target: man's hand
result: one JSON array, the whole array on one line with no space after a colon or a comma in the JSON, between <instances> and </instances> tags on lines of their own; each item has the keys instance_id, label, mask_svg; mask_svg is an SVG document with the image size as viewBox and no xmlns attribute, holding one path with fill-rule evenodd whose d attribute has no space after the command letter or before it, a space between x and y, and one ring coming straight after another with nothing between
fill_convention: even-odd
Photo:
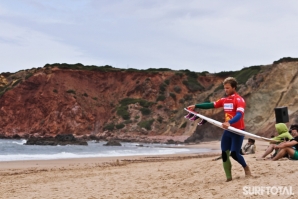
<instances>
[{"instance_id":1,"label":"man's hand","mask_svg":"<svg viewBox=\"0 0 298 199\"><path fill-rule=\"evenodd\" d=\"M224 122L223 124L222 122L222 127L225 129L229 129L227 128L231 125L230 124L229 122Z\"/></svg>"},{"instance_id":2,"label":"man's hand","mask_svg":"<svg viewBox=\"0 0 298 199\"><path fill-rule=\"evenodd\" d=\"M194 111L195 109L195 105L191 105L186 108L189 110Z\"/></svg>"}]
</instances>

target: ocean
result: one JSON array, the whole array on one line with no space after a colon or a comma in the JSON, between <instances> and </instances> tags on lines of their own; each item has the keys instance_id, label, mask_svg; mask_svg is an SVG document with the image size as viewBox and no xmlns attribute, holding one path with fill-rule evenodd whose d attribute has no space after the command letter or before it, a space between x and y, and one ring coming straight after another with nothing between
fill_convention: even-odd
<instances>
[{"instance_id":1,"label":"ocean","mask_svg":"<svg viewBox=\"0 0 298 199\"><path fill-rule=\"evenodd\" d=\"M163 155L170 154L199 153L214 152L214 150L209 149L187 148L183 148L184 145L178 145L160 144L153 144L133 143L121 142L122 146L103 146L107 143L104 141L97 142L93 141L88 141L88 146L75 145L57 146L23 145L27 141L24 139L19 140L9 139L0 139L0 161L34 160L64 159L71 158L78 158L101 157L130 156L149 155Z\"/></svg>"}]
</instances>

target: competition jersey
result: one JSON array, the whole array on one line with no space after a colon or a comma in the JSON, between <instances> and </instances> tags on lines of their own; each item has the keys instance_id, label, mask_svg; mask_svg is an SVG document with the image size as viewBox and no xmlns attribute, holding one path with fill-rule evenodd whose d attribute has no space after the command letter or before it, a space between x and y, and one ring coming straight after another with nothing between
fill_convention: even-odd
<instances>
[{"instance_id":1,"label":"competition jersey","mask_svg":"<svg viewBox=\"0 0 298 199\"><path fill-rule=\"evenodd\" d=\"M240 111L242 114L242 116L240 120L233 124L230 125L238 129L243 129L245 128L244 121L244 114L245 104L246 106L244 99L236 93L232 95L224 98L222 98L220 99L215 102L214 103L214 107L217 108L223 107L224 108L225 116L225 122L227 122L233 118L236 114L237 111Z\"/></svg>"}]
</instances>

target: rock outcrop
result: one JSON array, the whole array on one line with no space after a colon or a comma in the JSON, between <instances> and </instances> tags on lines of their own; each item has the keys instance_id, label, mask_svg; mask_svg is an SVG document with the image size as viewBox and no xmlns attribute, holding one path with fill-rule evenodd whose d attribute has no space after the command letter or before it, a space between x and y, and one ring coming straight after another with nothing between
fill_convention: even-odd
<instances>
[{"instance_id":1,"label":"rock outcrop","mask_svg":"<svg viewBox=\"0 0 298 199\"><path fill-rule=\"evenodd\" d=\"M63 146L68 145L88 145L88 143L86 141L77 139L71 134L66 134L62 135L60 134L54 137L33 137L33 136L28 139L24 145L48 145L55 146L59 145Z\"/></svg>"}]
</instances>

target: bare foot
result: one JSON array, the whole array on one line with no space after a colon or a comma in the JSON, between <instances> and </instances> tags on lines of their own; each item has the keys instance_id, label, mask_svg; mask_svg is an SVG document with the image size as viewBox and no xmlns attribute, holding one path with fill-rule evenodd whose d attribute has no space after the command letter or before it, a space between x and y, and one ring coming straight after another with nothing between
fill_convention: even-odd
<instances>
[{"instance_id":1,"label":"bare foot","mask_svg":"<svg viewBox=\"0 0 298 199\"><path fill-rule=\"evenodd\" d=\"M252 176L251 173L249 166L247 165L245 168L244 166L245 176Z\"/></svg>"}]
</instances>

